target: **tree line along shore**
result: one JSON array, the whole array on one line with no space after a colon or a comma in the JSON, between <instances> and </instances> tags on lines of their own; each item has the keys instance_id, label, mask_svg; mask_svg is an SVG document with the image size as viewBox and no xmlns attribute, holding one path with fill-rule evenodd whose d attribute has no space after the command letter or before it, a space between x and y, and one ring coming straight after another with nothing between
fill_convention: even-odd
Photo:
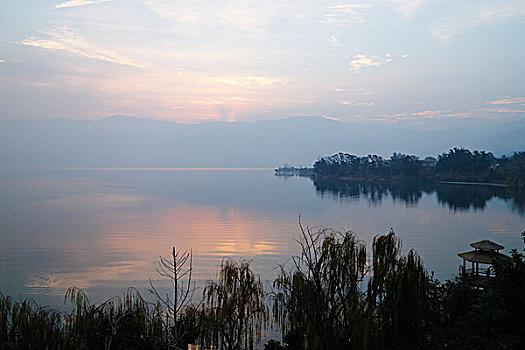
<instances>
[{"instance_id":1,"label":"tree line along shore","mask_svg":"<svg viewBox=\"0 0 525 350\"><path fill-rule=\"evenodd\" d=\"M453 148L446 153L440 154L437 158L429 157L421 160L418 156L399 153L393 153L389 160L377 155L358 156L341 152L330 156L322 157L315 162L312 168L299 168L287 166L276 169L276 175L294 175L355 180L388 180L431 181L456 182L487 183L521 185L525 184L525 152L517 152L510 156L496 157L490 152L476 150L472 151L464 148Z\"/></svg>"},{"instance_id":2,"label":"tree line along shore","mask_svg":"<svg viewBox=\"0 0 525 350\"><path fill-rule=\"evenodd\" d=\"M316 349L323 350L350 349L524 349L525 342L525 255L514 248L507 259L493 258L494 276L481 291L467 273L444 282L438 281L425 268L421 258L413 249L403 256L401 241L393 231L374 237L371 253L353 232L301 227L300 253L292 257L286 266L280 266L277 277L266 287L247 261L223 259L217 279L208 281L198 297L192 279L193 261L191 252L173 249L171 256L160 258L158 272L169 279L172 290L164 295L150 282L153 301L148 300L132 287L121 297L115 297L99 304L91 304L83 290L71 288L66 292L65 301L73 306L70 313L40 306L30 299L19 300L0 294L0 349L202 349L245 350L259 348L266 350ZM279 329L283 335L280 340L270 339L261 345L262 336L270 329ZM522 235L525 244L525 231Z\"/></svg>"}]
</instances>

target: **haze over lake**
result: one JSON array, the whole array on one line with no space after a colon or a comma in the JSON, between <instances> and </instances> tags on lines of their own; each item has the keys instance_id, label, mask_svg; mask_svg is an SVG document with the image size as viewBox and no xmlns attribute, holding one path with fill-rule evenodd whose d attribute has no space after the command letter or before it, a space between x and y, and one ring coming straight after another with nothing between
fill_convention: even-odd
<instances>
[{"instance_id":1,"label":"haze over lake","mask_svg":"<svg viewBox=\"0 0 525 350\"><path fill-rule=\"evenodd\" d=\"M468 250L471 242L487 238L506 246L505 251L522 245L520 235L525 225L523 192L514 193L504 188L482 186L430 185L421 188L415 185L331 184L315 184L310 178L288 177L275 177L272 170L213 169L119 169L71 170L5 170L0 172L0 287L4 294L27 295L58 304L66 288L75 286L85 289L93 300L101 300L120 293L129 286L136 286L147 295L148 278L161 285L165 284L155 271L158 255L168 255L173 244L182 249L193 249L197 280L213 279L223 256L242 257L253 261L253 269L267 279L273 279L277 273L276 265L286 263L290 255L298 251L299 214L304 225L353 230L369 247L374 235L388 232L391 226L403 240L403 252L414 249L423 257L426 267L442 279L451 278L458 270L459 260L457 253Z\"/></svg>"},{"instance_id":2,"label":"haze over lake","mask_svg":"<svg viewBox=\"0 0 525 350\"><path fill-rule=\"evenodd\" d=\"M374 154L390 157L393 152L402 152L422 157L438 155L456 146L490 151L499 156L506 155L525 149L525 120L510 121L497 119L478 124L463 120L443 121L426 120L421 129L415 129L406 124L392 125L339 121L318 117L296 117L254 122L215 122L191 124L121 116L114 116L97 121L57 119L29 120L0 120L0 168L10 168L131 167L135 168L150 167L275 167L287 163L297 165L311 166L317 157L343 152L361 155Z\"/></svg>"},{"instance_id":3,"label":"haze over lake","mask_svg":"<svg viewBox=\"0 0 525 350\"><path fill-rule=\"evenodd\" d=\"M184 348L239 350L358 349L525 348L525 308L525 64L525 0L265 0L0 0L0 349Z\"/></svg>"}]
</instances>

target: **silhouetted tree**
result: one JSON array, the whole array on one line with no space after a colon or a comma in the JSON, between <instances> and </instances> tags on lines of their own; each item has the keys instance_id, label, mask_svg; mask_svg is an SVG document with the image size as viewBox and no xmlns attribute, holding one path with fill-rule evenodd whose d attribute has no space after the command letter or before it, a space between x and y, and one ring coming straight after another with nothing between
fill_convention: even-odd
<instances>
[{"instance_id":1,"label":"silhouetted tree","mask_svg":"<svg viewBox=\"0 0 525 350\"><path fill-rule=\"evenodd\" d=\"M185 348L192 337L188 336L194 332L195 325L191 318L186 313L186 309L190 306L195 290L195 286L192 280L193 264L192 255L192 251L177 251L176 247L172 247L172 251L170 259L159 256L159 264L157 271L160 275L169 279L172 286L171 292L162 297L150 279L150 292L155 295L157 299L165 309L166 313L165 327L169 330L170 344L176 348Z\"/></svg>"},{"instance_id":2,"label":"silhouetted tree","mask_svg":"<svg viewBox=\"0 0 525 350\"><path fill-rule=\"evenodd\" d=\"M264 301L265 293L259 276L254 274L251 270L248 262L243 261L239 263L229 259L224 259L221 266L219 278L217 281L209 281L203 292L204 302L201 313L202 342L214 345L227 350L253 349L255 341L260 341L262 330L267 327L269 313L268 308Z\"/></svg>"},{"instance_id":3,"label":"silhouetted tree","mask_svg":"<svg viewBox=\"0 0 525 350\"><path fill-rule=\"evenodd\" d=\"M400 153L393 153L390 160L390 175L397 176L395 175L410 178L416 178L420 175L420 171L422 167L419 157L412 155L408 155Z\"/></svg>"},{"instance_id":4,"label":"silhouetted tree","mask_svg":"<svg viewBox=\"0 0 525 350\"><path fill-rule=\"evenodd\" d=\"M338 232L327 229L316 231L301 226L302 238L301 242L301 254L292 258L293 266L289 272L283 268L274 283L274 316L285 334L290 331L300 333L299 340L305 336L309 349L339 349L350 348L366 341L366 332L362 296L359 286L366 272L366 249L357 239L351 231Z\"/></svg>"},{"instance_id":5,"label":"silhouetted tree","mask_svg":"<svg viewBox=\"0 0 525 350\"><path fill-rule=\"evenodd\" d=\"M401 242L392 229L387 235L375 236L373 244L372 276L368 284L367 295L367 305L368 311L374 321L372 325L373 330L374 348L385 348L412 349L417 348L421 341L420 329L425 307L427 287L429 281L428 276L418 255L412 249L405 258L401 256Z\"/></svg>"},{"instance_id":6,"label":"silhouetted tree","mask_svg":"<svg viewBox=\"0 0 525 350\"><path fill-rule=\"evenodd\" d=\"M438 160L436 169L439 173L446 174L468 176L476 176L483 175L488 176L492 165L496 164L496 159L491 152L477 151L471 152L470 150L463 148L453 148L448 153L444 153L438 156Z\"/></svg>"},{"instance_id":7,"label":"silhouetted tree","mask_svg":"<svg viewBox=\"0 0 525 350\"><path fill-rule=\"evenodd\" d=\"M401 243L392 230L388 235L374 237L372 266L367 266L366 248L357 239L351 231L338 232L329 229L315 230L301 227L302 234L301 247L301 255L293 257L291 271L281 267L281 273L274 282L274 316L279 323L284 334L295 334L298 339L305 339L309 349L379 349L388 348L405 349L416 348L425 343L422 328L427 305L426 301L429 278L416 252L410 251L405 258L400 255ZM366 274L371 274L367 289L364 293L361 285Z\"/></svg>"}]
</instances>

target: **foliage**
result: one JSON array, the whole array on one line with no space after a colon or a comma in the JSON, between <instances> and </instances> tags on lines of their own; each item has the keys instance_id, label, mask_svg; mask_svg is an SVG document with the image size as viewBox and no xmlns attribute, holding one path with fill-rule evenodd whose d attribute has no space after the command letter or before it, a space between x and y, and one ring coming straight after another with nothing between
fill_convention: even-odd
<instances>
[{"instance_id":1,"label":"foliage","mask_svg":"<svg viewBox=\"0 0 525 350\"><path fill-rule=\"evenodd\" d=\"M347 349L414 348L423 341L420 330L426 305L425 300L429 279L418 256L412 250L405 258L400 255L401 243L392 230L389 234L374 238L372 265L368 267L366 249L351 230L340 232L328 229L315 230L302 228L301 255L292 258L293 265L291 270L281 269L281 273L274 283L274 315L281 325L284 333L291 332L302 334L306 337L308 349ZM366 274L371 274L368 283L368 291L363 291L363 281Z\"/></svg>"},{"instance_id":2,"label":"foliage","mask_svg":"<svg viewBox=\"0 0 525 350\"><path fill-rule=\"evenodd\" d=\"M219 279L215 281L209 281L203 292L204 302L201 311L201 340L203 344L211 344L227 350L253 349L254 342L260 340L262 331L268 324L269 311L265 301L265 293L259 276L253 273L247 261L236 262L230 259L224 259L221 266Z\"/></svg>"},{"instance_id":3,"label":"foliage","mask_svg":"<svg viewBox=\"0 0 525 350\"><path fill-rule=\"evenodd\" d=\"M346 153L339 153L332 156L322 158L315 162L314 167L314 172L319 175L357 176L368 175L386 175L386 163L381 156L373 155L369 155L365 157L359 157Z\"/></svg>"},{"instance_id":4,"label":"foliage","mask_svg":"<svg viewBox=\"0 0 525 350\"><path fill-rule=\"evenodd\" d=\"M525 152L519 152L509 157L503 157L498 160L498 165L495 170L494 173L497 178L507 183L525 184Z\"/></svg>"},{"instance_id":5,"label":"foliage","mask_svg":"<svg viewBox=\"0 0 525 350\"><path fill-rule=\"evenodd\" d=\"M264 350L285 350L285 348L280 342L273 339L271 339L265 343L264 346Z\"/></svg>"},{"instance_id":6,"label":"foliage","mask_svg":"<svg viewBox=\"0 0 525 350\"><path fill-rule=\"evenodd\" d=\"M463 148L453 148L448 153L444 153L438 156L438 161L436 169L439 173L445 173L455 175L488 175L491 169L491 166L495 164L497 160L492 153L483 151L477 151L471 152L470 150Z\"/></svg>"},{"instance_id":7,"label":"foliage","mask_svg":"<svg viewBox=\"0 0 525 350\"><path fill-rule=\"evenodd\" d=\"M408 155L400 153L393 153L389 166L391 170L391 175L396 175L406 177L412 177L416 175L420 175L422 167L419 157L412 155Z\"/></svg>"},{"instance_id":8,"label":"foliage","mask_svg":"<svg viewBox=\"0 0 525 350\"><path fill-rule=\"evenodd\" d=\"M54 349L64 348L66 341L61 320L61 315L57 311L46 308L39 307L33 300L28 299L18 302L7 296L0 294L0 349L36 349L41 348L43 343L47 348Z\"/></svg>"},{"instance_id":9,"label":"foliage","mask_svg":"<svg viewBox=\"0 0 525 350\"><path fill-rule=\"evenodd\" d=\"M358 177L376 177L415 178L425 176L419 157L400 153L394 153L389 160L385 160L381 156L375 155L369 155L364 157L360 157L346 153L340 153L330 156L321 158L314 163L313 169L315 174L323 176Z\"/></svg>"},{"instance_id":10,"label":"foliage","mask_svg":"<svg viewBox=\"0 0 525 350\"><path fill-rule=\"evenodd\" d=\"M148 305L137 290L133 288L128 289L123 298L115 297L110 299L99 305L91 305L85 294L80 289L70 288L66 293L66 299L74 303L75 307L71 314L65 317L65 327L68 343L77 348L99 349L103 343L105 349L146 349L156 347L166 336L161 322L162 314L159 304L153 308Z\"/></svg>"},{"instance_id":11,"label":"foliage","mask_svg":"<svg viewBox=\"0 0 525 350\"><path fill-rule=\"evenodd\" d=\"M521 321L525 320L525 255L513 248L510 259L497 259L494 265L496 277L491 282L487 291L474 296L472 306L459 316L457 321L458 333L463 335L470 349L494 349L498 348L521 349L525 348L525 324ZM521 234L525 241L525 231Z\"/></svg>"},{"instance_id":12,"label":"foliage","mask_svg":"<svg viewBox=\"0 0 525 350\"><path fill-rule=\"evenodd\" d=\"M362 179L396 179L425 180L437 179L447 181L468 181L525 184L525 152L516 153L510 157L497 158L490 152L476 150L472 151L464 148L454 148L439 155L435 166L427 165L416 156L399 153L395 153L387 160L377 155L370 155L362 157L342 152L333 155L320 158L313 164L313 171L316 176L327 177L346 177Z\"/></svg>"},{"instance_id":13,"label":"foliage","mask_svg":"<svg viewBox=\"0 0 525 350\"><path fill-rule=\"evenodd\" d=\"M496 260L493 264L496 274L484 290L477 289L470 275L462 275L442 284L427 273L418 255L413 250L403 257L401 253L401 242L394 232L376 236L373 241L371 256L367 256L366 248L351 231L317 230L301 226L300 254L292 257L289 269L283 266L272 286L273 314L283 333L283 341L270 340L264 346L265 350L343 349L525 349L525 270L525 253L512 249L510 258ZM136 289L130 288L122 298L116 297L97 305L91 304L82 290L69 288L64 300L73 304L73 311L66 313L39 306L30 299L19 301L0 294L0 349L177 349L196 341L206 348L232 350L253 349L260 340L262 332L269 324L269 313L260 277L253 273L248 262L224 259L217 280L208 282L200 305L187 304L172 314L158 298L156 304L147 303ZM174 344L174 328L187 331L179 334L178 344ZM183 260L173 259L175 266ZM174 323L168 320L175 315ZM525 231L522 235L525 244Z\"/></svg>"},{"instance_id":14,"label":"foliage","mask_svg":"<svg viewBox=\"0 0 525 350\"><path fill-rule=\"evenodd\" d=\"M429 282L428 276L418 255L412 249L405 257L401 257L401 242L392 229L388 234L381 236L376 236L373 243L372 276L368 284L367 295L367 307L373 318L371 325L373 336L374 348L386 347L407 348L415 349L421 340L420 333L426 301L427 286Z\"/></svg>"},{"instance_id":15,"label":"foliage","mask_svg":"<svg viewBox=\"0 0 525 350\"><path fill-rule=\"evenodd\" d=\"M362 322L364 311L362 307L362 294L358 287L366 272L366 250L351 231L339 232L327 229L315 232L308 228L301 227L303 239L300 243L302 250L301 255L292 258L293 265L292 270L287 271L283 268L280 274L274 282L274 286L277 290L274 295L274 316L280 324L283 331L294 330L300 331L306 335L308 346L314 349L332 349L347 348L360 341L360 336L365 330Z\"/></svg>"},{"instance_id":16,"label":"foliage","mask_svg":"<svg viewBox=\"0 0 525 350\"><path fill-rule=\"evenodd\" d=\"M57 311L37 306L32 300L17 302L10 298L0 295L0 348L5 349L151 349L160 345L165 336L160 318L160 310L149 306L135 289L129 289L122 299L117 297L110 299L99 305L91 305L85 294L80 289L70 288L66 293L66 300L74 303L74 310L69 314L62 314Z\"/></svg>"}]
</instances>

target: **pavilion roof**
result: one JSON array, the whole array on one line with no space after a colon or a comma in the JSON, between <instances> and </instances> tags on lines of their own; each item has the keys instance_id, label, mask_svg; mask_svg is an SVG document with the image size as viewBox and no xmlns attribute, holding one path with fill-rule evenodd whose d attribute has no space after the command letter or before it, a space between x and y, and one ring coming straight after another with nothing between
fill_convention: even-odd
<instances>
[{"instance_id":1,"label":"pavilion roof","mask_svg":"<svg viewBox=\"0 0 525 350\"><path fill-rule=\"evenodd\" d=\"M504 247L500 245L489 240L481 240L483 241L475 242L470 244L473 248L485 250L499 250L504 249Z\"/></svg>"},{"instance_id":2,"label":"pavilion roof","mask_svg":"<svg viewBox=\"0 0 525 350\"><path fill-rule=\"evenodd\" d=\"M498 252L492 251L472 251L468 252L460 253L457 255L461 258L471 262L487 264L493 264L494 260L500 258L504 259L508 259L508 256Z\"/></svg>"}]
</instances>

